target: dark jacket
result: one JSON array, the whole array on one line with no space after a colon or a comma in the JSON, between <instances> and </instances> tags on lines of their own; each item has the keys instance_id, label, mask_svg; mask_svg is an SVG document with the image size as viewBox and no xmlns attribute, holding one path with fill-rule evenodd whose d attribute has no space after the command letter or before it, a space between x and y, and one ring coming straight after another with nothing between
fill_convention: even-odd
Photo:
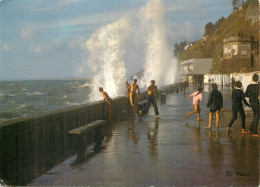
<instances>
[{"instance_id":1,"label":"dark jacket","mask_svg":"<svg viewBox=\"0 0 260 187\"><path fill-rule=\"evenodd\" d=\"M210 94L208 100L207 107L209 108L210 106L210 111L214 111L219 110L223 107L223 97L221 92L216 89L213 89Z\"/></svg>"},{"instance_id":2,"label":"dark jacket","mask_svg":"<svg viewBox=\"0 0 260 187\"><path fill-rule=\"evenodd\" d=\"M258 95L259 95L258 91L259 87L258 89L258 84L252 84L248 85L248 86L245 93L245 97L249 97L249 101L251 105L258 105L259 101L258 100Z\"/></svg>"},{"instance_id":3,"label":"dark jacket","mask_svg":"<svg viewBox=\"0 0 260 187\"><path fill-rule=\"evenodd\" d=\"M247 101L246 101L244 92L242 90L238 89L234 89L232 92L232 105L237 106L242 106L240 107L244 106L242 104L242 100L248 107L249 105Z\"/></svg>"}]
</instances>

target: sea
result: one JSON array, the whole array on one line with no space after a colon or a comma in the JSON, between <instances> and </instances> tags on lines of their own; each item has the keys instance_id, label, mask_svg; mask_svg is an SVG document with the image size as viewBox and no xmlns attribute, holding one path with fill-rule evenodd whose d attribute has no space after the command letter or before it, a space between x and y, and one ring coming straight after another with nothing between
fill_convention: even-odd
<instances>
[{"instance_id":1,"label":"sea","mask_svg":"<svg viewBox=\"0 0 260 187\"><path fill-rule=\"evenodd\" d=\"M8 81L0 81L0 123L8 120L16 118L33 116L59 109L89 103L90 85L90 80L83 79L81 80L30 80Z\"/></svg>"}]
</instances>

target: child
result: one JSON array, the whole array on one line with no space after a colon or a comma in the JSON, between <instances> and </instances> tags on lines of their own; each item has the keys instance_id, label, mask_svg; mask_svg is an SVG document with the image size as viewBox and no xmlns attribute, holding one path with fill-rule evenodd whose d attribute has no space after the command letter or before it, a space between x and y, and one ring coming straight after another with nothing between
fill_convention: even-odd
<instances>
[{"instance_id":1,"label":"child","mask_svg":"<svg viewBox=\"0 0 260 187\"><path fill-rule=\"evenodd\" d=\"M234 122L237 118L237 112L239 112L242 119L241 120L242 129L242 133L248 133L245 130L245 114L244 109L242 104L242 100L248 107L249 105L247 101L246 101L244 93L240 88L242 87L242 83L240 81L236 81L234 87L235 85L235 89L232 92L232 109L233 117L229 123L228 125L227 132L231 132L231 130L230 130Z\"/></svg>"},{"instance_id":2,"label":"child","mask_svg":"<svg viewBox=\"0 0 260 187\"><path fill-rule=\"evenodd\" d=\"M104 99L100 101L106 101L108 104L109 118L109 120L111 120L112 114L112 100L107 93L108 92L103 91L103 88L101 87L100 86L99 91L100 91L102 96L104 97Z\"/></svg>"},{"instance_id":3,"label":"child","mask_svg":"<svg viewBox=\"0 0 260 187\"><path fill-rule=\"evenodd\" d=\"M207 107L210 108L209 117L209 125L204 128L206 128L210 129L211 127L212 121L212 117L213 113L216 113L216 127L217 129L219 125L220 115L220 111L223 106L223 97L221 92L217 90L218 87L216 83L213 83L211 86L213 90L211 92L208 99Z\"/></svg>"},{"instance_id":4,"label":"child","mask_svg":"<svg viewBox=\"0 0 260 187\"><path fill-rule=\"evenodd\" d=\"M200 110L201 112L199 104L202 100L202 88L200 87L197 89L199 90L189 95L189 99L191 99L192 96L193 98L193 103L194 111L193 111L189 113L185 114L186 119L187 119L189 115L196 113L197 113L197 119L199 122L200 118Z\"/></svg>"}]
</instances>

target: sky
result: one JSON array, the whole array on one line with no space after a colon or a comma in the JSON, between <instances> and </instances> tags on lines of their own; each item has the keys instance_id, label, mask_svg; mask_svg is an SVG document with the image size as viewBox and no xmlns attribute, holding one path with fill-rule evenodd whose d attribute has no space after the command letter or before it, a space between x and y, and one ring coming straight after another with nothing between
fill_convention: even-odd
<instances>
[{"instance_id":1,"label":"sky","mask_svg":"<svg viewBox=\"0 0 260 187\"><path fill-rule=\"evenodd\" d=\"M147 0L0 0L0 80L48 79L85 78L93 77L95 74L89 66L84 66L84 73L79 73L79 69L82 68L82 64L88 60L88 51L86 43L96 31L107 25L115 22L124 17L134 17L147 2ZM204 26L209 22L214 22L223 16L228 17L232 12L231 0L162 0L164 5L164 23L166 28L166 33L169 45L173 48L174 44L183 41L195 41L201 38L204 32ZM127 73L129 76L139 71L143 70L143 64L131 66Z\"/></svg>"}]
</instances>

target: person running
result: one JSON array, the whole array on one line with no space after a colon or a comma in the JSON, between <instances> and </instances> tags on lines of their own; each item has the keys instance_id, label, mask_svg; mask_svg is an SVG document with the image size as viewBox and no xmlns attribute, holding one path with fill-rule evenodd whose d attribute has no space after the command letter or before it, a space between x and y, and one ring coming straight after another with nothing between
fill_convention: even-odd
<instances>
[{"instance_id":1,"label":"person running","mask_svg":"<svg viewBox=\"0 0 260 187\"><path fill-rule=\"evenodd\" d=\"M249 99L250 106L253 112L254 116L253 120L250 127L249 133L253 134L255 136L259 136L258 133L259 114L259 103L258 94L259 96L258 89L259 91L258 84L258 78L259 78L258 74L254 74L252 77L252 81L256 83L248 85L245 93L245 97L248 97Z\"/></svg>"},{"instance_id":2,"label":"person running","mask_svg":"<svg viewBox=\"0 0 260 187\"><path fill-rule=\"evenodd\" d=\"M223 106L223 98L222 93L218 90L218 87L216 83L213 83L211 86L213 90L211 92L208 99L207 108L210 108L209 117L209 122L208 126L204 127L210 129L212 124L212 117L213 113L216 113L216 128L220 127L219 126L220 115L220 111Z\"/></svg>"},{"instance_id":3,"label":"person running","mask_svg":"<svg viewBox=\"0 0 260 187\"><path fill-rule=\"evenodd\" d=\"M228 125L227 132L231 132L231 130L230 130L233 124L237 118L237 112L239 112L241 117L242 133L247 133L247 131L245 129L245 120L246 118L243 106L242 101L248 106L249 106L248 102L246 101L244 92L241 90L242 84L240 81L236 81L234 85L235 86L233 91L232 92L232 110L233 116Z\"/></svg>"},{"instance_id":4,"label":"person running","mask_svg":"<svg viewBox=\"0 0 260 187\"><path fill-rule=\"evenodd\" d=\"M186 119L187 119L189 115L196 113L197 113L197 120L200 121L200 112L201 110L199 104L202 100L202 88L200 87L197 89L199 90L189 95L189 99L191 99L193 96L193 103L194 111L185 114Z\"/></svg>"},{"instance_id":5,"label":"person running","mask_svg":"<svg viewBox=\"0 0 260 187\"><path fill-rule=\"evenodd\" d=\"M109 119L110 121L112 118L112 100L107 93L107 92L104 91L102 87L100 87L99 90L101 93L101 94L104 98L105 99L101 100L102 102L106 101L108 104Z\"/></svg>"},{"instance_id":6,"label":"person running","mask_svg":"<svg viewBox=\"0 0 260 187\"><path fill-rule=\"evenodd\" d=\"M138 85L137 84L137 79L134 79L134 82L128 86L127 91L129 94L130 103L133 108L134 113L136 109L136 90L138 90L138 98L140 98L140 90Z\"/></svg>"},{"instance_id":7,"label":"person running","mask_svg":"<svg viewBox=\"0 0 260 187\"><path fill-rule=\"evenodd\" d=\"M156 119L160 119L159 114L158 108L155 97L155 94L158 95L157 88L156 84L155 86L155 81L153 80L150 81L150 85L147 89L148 96L147 97L147 103L145 108L144 111L145 112L147 113L149 110L151 102L152 103L154 108L155 116Z\"/></svg>"}]
</instances>

